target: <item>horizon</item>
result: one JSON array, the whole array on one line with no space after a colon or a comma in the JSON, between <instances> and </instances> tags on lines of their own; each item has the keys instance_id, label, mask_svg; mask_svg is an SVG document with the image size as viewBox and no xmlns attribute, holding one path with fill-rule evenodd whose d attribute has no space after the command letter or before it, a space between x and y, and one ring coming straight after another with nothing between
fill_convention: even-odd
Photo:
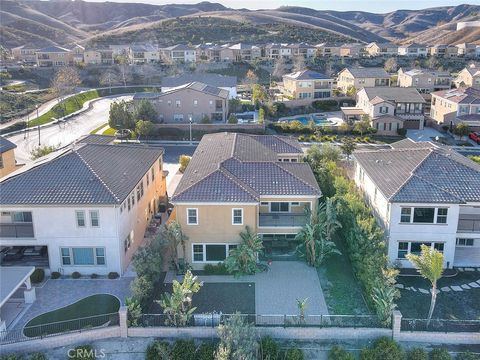
<instances>
[{"instance_id":1,"label":"horizon","mask_svg":"<svg viewBox=\"0 0 480 360\"><path fill-rule=\"evenodd\" d=\"M290 2L283 0L265 0L261 2L262 6L258 6L259 2L255 0L244 0L240 2L236 0L229 0L215 1L211 0L206 2L214 3L218 3L226 7L234 9L265 10L277 9L284 6L297 7L304 7L319 10L344 11L361 11L380 14L401 10L418 10L439 7L464 5L480 5L480 1L468 3L461 0L399 0L392 2L383 0L379 1L347 0L338 0L334 2L326 2L322 7L322 2L311 0L297 0ZM197 4L203 1L199 0L161 1L153 0L117 0L108 2L128 3L142 3L156 5L168 5ZM87 2L107 2L106 0L83 0Z\"/></svg>"}]
</instances>

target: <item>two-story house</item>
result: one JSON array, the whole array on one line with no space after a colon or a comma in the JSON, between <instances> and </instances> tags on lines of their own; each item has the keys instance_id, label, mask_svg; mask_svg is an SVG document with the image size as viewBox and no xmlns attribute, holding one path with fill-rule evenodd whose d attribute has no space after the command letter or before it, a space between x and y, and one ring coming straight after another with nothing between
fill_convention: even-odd
<instances>
[{"instance_id":1,"label":"two-story house","mask_svg":"<svg viewBox=\"0 0 480 360\"><path fill-rule=\"evenodd\" d=\"M437 45L429 46L428 49L428 56L443 57L447 58L452 57L456 57L458 53L458 51L456 47L452 45L436 44Z\"/></svg>"},{"instance_id":2,"label":"two-story house","mask_svg":"<svg viewBox=\"0 0 480 360\"><path fill-rule=\"evenodd\" d=\"M13 55L14 60L25 63L30 64L35 64L37 61L37 55L36 57L37 48L33 46L25 45L21 45L23 46L16 47L11 49L12 57Z\"/></svg>"},{"instance_id":3,"label":"two-story house","mask_svg":"<svg viewBox=\"0 0 480 360\"><path fill-rule=\"evenodd\" d=\"M234 76L229 76L212 73L192 72L194 73L185 73L180 75L163 77L161 91L166 92L170 91L178 87L194 82L199 82L213 86L222 89L229 91L229 98L232 99L237 97L237 78Z\"/></svg>"},{"instance_id":4,"label":"two-story house","mask_svg":"<svg viewBox=\"0 0 480 360\"><path fill-rule=\"evenodd\" d=\"M56 66L54 67L67 66L73 64L73 53L68 49L62 47L56 46L51 46L39 50L36 52L37 62L37 66L42 67L49 67Z\"/></svg>"},{"instance_id":5,"label":"two-story house","mask_svg":"<svg viewBox=\"0 0 480 360\"><path fill-rule=\"evenodd\" d=\"M405 71L401 68L398 71L398 86L403 87L414 87L421 93L430 93L432 92L451 88L452 79L449 72L424 69L413 69Z\"/></svg>"},{"instance_id":6,"label":"two-story house","mask_svg":"<svg viewBox=\"0 0 480 360\"><path fill-rule=\"evenodd\" d=\"M366 68L360 67L353 67L349 68L346 68L339 72L337 79L337 86L344 94L351 88L358 90L362 89L363 87L390 86L390 76L383 68L377 67Z\"/></svg>"},{"instance_id":7,"label":"two-story house","mask_svg":"<svg viewBox=\"0 0 480 360\"><path fill-rule=\"evenodd\" d=\"M474 63L472 63L459 72L457 76L454 81L455 87L469 87L480 88L480 67Z\"/></svg>"},{"instance_id":8,"label":"two-story house","mask_svg":"<svg viewBox=\"0 0 480 360\"><path fill-rule=\"evenodd\" d=\"M86 48L83 55L84 59L84 63L88 65L114 65L114 50L107 48Z\"/></svg>"},{"instance_id":9,"label":"two-story house","mask_svg":"<svg viewBox=\"0 0 480 360\"><path fill-rule=\"evenodd\" d=\"M291 49L292 56L295 57L302 57L306 59L314 57L316 54L316 47L312 45L310 45L306 43L296 43L288 45Z\"/></svg>"},{"instance_id":10,"label":"two-story house","mask_svg":"<svg viewBox=\"0 0 480 360\"><path fill-rule=\"evenodd\" d=\"M246 61L251 61L257 59L261 57L261 51L260 47L250 44L242 43L238 43L227 47L231 52L231 60L239 62Z\"/></svg>"},{"instance_id":11,"label":"two-story house","mask_svg":"<svg viewBox=\"0 0 480 360\"><path fill-rule=\"evenodd\" d=\"M160 49L160 53L162 53L162 58L163 60L167 59L174 63L190 63L195 62L197 57L196 53L196 49L186 45L182 44L178 44L166 48Z\"/></svg>"},{"instance_id":12,"label":"two-story house","mask_svg":"<svg viewBox=\"0 0 480 360\"><path fill-rule=\"evenodd\" d=\"M398 54L399 56L420 57L426 57L428 53L427 50L427 46L425 45L414 43L413 43L406 45L402 45L398 47Z\"/></svg>"},{"instance_id":13,"label":"two-story house","mask_svg":"<svg viewBox=\"0 0 480 360\"><path fill-rule=\"evenodd\" d=\"M134 104L139 101L146 100L152 103L157 112L158 116L157 121L161 123L199 123L206 118L213 122L226 122L228 115L229 107L228 109L229 91L199 82L192 82L170 89L169 91L160 93L136 93L133 98Z\"/></svg>"},{"instance_id":14,"label":"two-story house","mask_svg":"<svg viewBox=\"0 0 480 360\"><path fill-rule=\"evenodd\" d=\"M59 156L0 182L0 246L12 247L16 257L10 261L21 263L26 252L38 254L38 259L46 268L47 272L54 271L67 274L77 271L84 275L95 274L104 275L110 272L124 273L134 253L143 242L145 229L161 204L166 202L166 187L162 161L163 148L131 145L106 145L90 143L77 145Z\"/></svg>"},{"instance_id":15,"label":"two-story house","mask_svg":"<svg viewBox=\"0 0 480 360\"><path fill-rule=\"evenodd\" d=\"M326 75L310 70L305 70L283 75L283 87L285 94L297 99L309 99L313 100L317 99L328 98L332 96L332 86L334 79Z\"/></svg>"},{"instance_id":16,"label":"two-story house","mask_svg":"<svg viewBox=\"0 0 480 360\"><path fill-rule=\"evenodd\" d=\"M367 55L371 57L384 56L397 56L398 54L398 45L392 43L388 43L372 42L365 46L365 51Z\"/></svg>"},{"instance_id":17,"label":"two-story house","mask_svg":"<svg viewBox=\"0 0 480 360\"><path fill-rule=\"evenodd\" d=\"M128 52L128 57L130 64L141 64L154 63L159 62L160 58L159 53L157 47L150 44L134 44L129 47Z\"/></svg>"},{"instance_id":18,"label":"two-story house","mask_svg":"<svg viewBox=\"0 0 480 360\"><path fill-rule=\"evenodd\" d=\"M316 56L321 57L339 57L340 55L340 50L341 46L340 44L328 43L320 43L315 46L316 48Z\"/></svg>"},{"instance_id":19,"label":"two-story house","mask_svg":"<svg viewBox=\"0 0 480 360\"><path fill-rule=\"evenodd\" d=\"M340 46L340 56L343 57L355 58L362 57L365 53L365 45L361 43L345 43Z\"/></svg>"},{"instance_id":20,"label":"two-story house","mask_svg":"<svg viewBox=\"0 0 480 360\"><path fill-rule=\"evenodd\" d=\"M290 59L292 56L292 48L287 45L288 44L274 43L270 43L272 44L267 44L265 47L265 57L269 59L277 59L281 58Z\"/></svg>"},{"instance_id":21,"label":"two-story house","mask_svg":"<svg viewBox=\"0 0 480 360\"><path fill-rule=\"evenodd\" d=\"M316 211L321 192L312 171L307 163L302 162L303 153L298 141L286 137L269 135L251 135L236 133L218 133L204 135L193 156L171 200L175 207L173 215L180 224L189 241L185 261L191 264L196 270L208 263L215 263L225 260L231 250L240 243L239 233L248 226L251 231L260 235L268 255L273 251L292 251L295 246L295 236L307 222L306 209Z\"/></svg>"},{"instance_id":22,"label":"two-story house","mask_svg":"<svg viewBox=\"0 0 480 360\"><path fill-rule=\"evenodd\" d=\"M392 264L408 268L414 267L406 258L407 253L419 254L422 243L443 253L445 268L457 266L480 266L480 166L452 150L437 147L429 143L418 143L405 139L392 145L392 150L358 151L353 154L355 165L355 182L362 191L384 231L388 248L388 258Z\"/></svg>"},{"instance_id":23,"label":"two-story house","mask_svg":"<svg viewBox=\"0 0 480 360\"><path fill-rule=\"evenodd\" d=\"M17 165L14 152L17 145L16 145L2 136L0 136L0 178L1 178L9 174L18 169L22 165Z\"/></svg>"},{"instance_id":24,"label":"two-story house","mask_svg":"<svg viewBox=\"0 0 480 360\"><path fill-rule=\"evenodd\" d=\"M477 55L477 45L470 43L462 43L455 45L457 49L457 56L461 57L470 58L475 58Z\"/></svg>"}]
</instances>

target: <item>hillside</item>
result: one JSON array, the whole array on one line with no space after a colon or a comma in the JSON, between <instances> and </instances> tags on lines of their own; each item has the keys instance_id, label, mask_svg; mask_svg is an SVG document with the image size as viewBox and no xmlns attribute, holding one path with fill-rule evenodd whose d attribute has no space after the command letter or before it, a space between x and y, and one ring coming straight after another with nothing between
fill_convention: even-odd
<instances>
[{"instance_id":1,"label":"hillside","mask_svg":"<svg viewBox=\"0 0 480 360\"><path fill-rule=\"evenodd\" d=\"M455 24L459 21L466 21L478 18L480 7L472 5L448 6L422 10L400 10L385 14L376 14L358 11L343 12L333 11L323 11L293 6L279 8L275 10L264 10L230 9L220 4L207 2L192 4L159 5L135 3L95 2L57 0L53 1L27 0L0 0L0 45L11 47L30 43L36 46L71 44L75 42L92 43L149 41L167 45L177 42L194 42L267 41L307 41L311 42L332 41L359 41L363 42L391 40L400 43L409 41L457 43L465 41L475 42L480 40L480 35L477 30L455 32Z\"/></svg>"}]
</instances>

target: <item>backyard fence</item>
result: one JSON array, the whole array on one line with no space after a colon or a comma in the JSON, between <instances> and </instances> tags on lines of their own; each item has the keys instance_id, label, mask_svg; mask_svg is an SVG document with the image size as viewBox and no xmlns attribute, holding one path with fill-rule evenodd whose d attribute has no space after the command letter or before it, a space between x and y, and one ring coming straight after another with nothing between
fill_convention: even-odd
<instances>
[{"instance_id":1,"label":"backyard fence","mask_svg":"<svg viewBox=\"0 0 480 360\"><path fill-rule=\"evenodd\" d=\"M440 319L432 319L429 321L426 319L418 319L402 318L401 323L401 331L417 331L440 332L476 332L480 333L480 320L462 320Z\"/></svg>"},{"instance_id":2,"label":"backyard fence","mask_svg":"<svg viewBox=\"0 0 480 360\"><path fill-rule=\"evenodd\" d=\"M33 326L27 326L22 329L14 329L0 332L0 345L21 342L49 337L69 333L81 332L103 327L115 326L119 326L119 312L115 313L105 314L100 315L75 319L56 322Z\"/></svg>"}]
</instances>

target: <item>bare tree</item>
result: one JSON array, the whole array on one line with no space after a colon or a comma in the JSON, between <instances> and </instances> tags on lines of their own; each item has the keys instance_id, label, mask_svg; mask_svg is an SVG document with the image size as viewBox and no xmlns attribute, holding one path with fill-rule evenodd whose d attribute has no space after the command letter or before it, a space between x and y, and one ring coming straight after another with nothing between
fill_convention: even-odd
<instances>
[{"instance_id":1,"label":"bare tree","mask_svg":"<svg viewBox=\"0 0 480 360\"><path fill-rule=\"evenodd\" d=\"M108 86L109 90L110 94L111 93L111 89L113 85L118 85L122 82L120 78L120 75L116 69L112 68L108 68L102 75L99 81L100 85Z\"/></svg>"},{"instance_id":2,"label":"bare tree","mask_svg":"<svg viewBox=\"0 0 480 360\"><path fill-rule=\"evenodd\" d=\"M55 75L51 83L51 87L52 91L55 96L61 100L66 96L74 92L75 88L81 84L81 80L78 72L76 68L72 67L62 67L56 71Z\"/></svg>"},{"instance_id":3,"label":"bare tree","mask_svg":"<svg viewBox=\"0 0 480 360\"><path fill-rule=\"evenodd\" d=\"M294 57L293 62L293 70L294 72L301 71L306 69L306 65L305 58L301 55Z\"/></svg>"},{"instance_id":4,"label":"bare tree","mask_svg":"<svg viewBox=\"0 0 480 360\"><path fill-rule=\"evenodd\" d=\"M123 55L117 56L117 60L119 64L119 68L121 76L122 81L125 88L127 86L127 82L131 80L132 76L131 71L131 69L128 62L128 58Z\"/></svg>"},{"instance_id":5,"label":"bare tree","mask_svg":"<svg viewBox=\"0 0 480 360\"><path fill-rule=\"evenodd\" d=\"M281 79L282 77L286 72L286 63L284 58L280 57L275 62L272 74L273 77L277 79Z\"/></svg>"},{"instance_id":6,"label":"bare tree","mask_svg":"<svg viewBox=\"0 0 480 360\"><path fill-rule=\"evenodd\" d=\"M245 77L243 81L244 85L248 88L248 91L252 91L253 85L257 83L258 81L258 77L253 70L249 69L247 72Z\"/></svg>"}]
</instances>

